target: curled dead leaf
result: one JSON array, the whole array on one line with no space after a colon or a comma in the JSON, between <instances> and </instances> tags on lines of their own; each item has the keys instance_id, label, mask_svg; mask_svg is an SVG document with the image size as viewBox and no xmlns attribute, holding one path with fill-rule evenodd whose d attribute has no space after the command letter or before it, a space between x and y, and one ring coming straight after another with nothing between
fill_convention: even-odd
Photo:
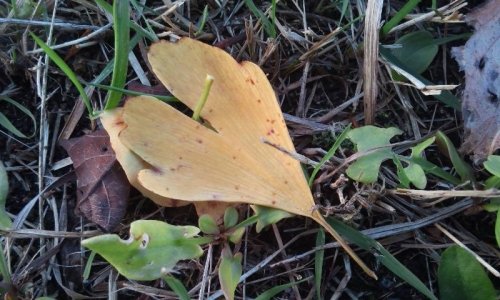
<instances>
[{"instance_id":1,"label":"curled dead leaf","mask_svg":"<svg viewBox=\"0 0 500 300\"><path fill-rule=\"evenodd\" d=\"M100 130L81 137L62 141L61 146L67 151L73 162L74 169L77 176L77 206L86 218L95 223L107 231L113 230L121 221L126 211L127 203L129 192L129 183L120 165L116 159L113 149L110 144L108 135L105 130Z\"/></svg>"}]
</instances>

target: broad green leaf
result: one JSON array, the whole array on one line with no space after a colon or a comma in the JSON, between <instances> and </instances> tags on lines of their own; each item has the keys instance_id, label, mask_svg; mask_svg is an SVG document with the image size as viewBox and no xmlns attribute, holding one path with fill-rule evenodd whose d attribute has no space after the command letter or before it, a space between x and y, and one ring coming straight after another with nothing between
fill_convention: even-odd
<instances>
[{"instance_id":1,"label":"broad green leaf","mask_svg":"<svg viewBox=\"0 0 500 300\"><path fill-rule=\"evenodd\" d=\"M379 51L382 57L393 64L411 74L425 85L433 85L433 83L428 80L420 75L415 73L411 70L408 67L392 54L390 50L383 47L379 47ZM437 99L446 105L460 112L461 108L459 99L450 92L448 91L443 91L438 95L433 95L433 97Z\"/></svg>"},{"instance_id":2,"label":"broad green leaf","mask_svg":"<svg viewBox=\"0 0 500 300\"><path fill-rule=\"evenodd\" d=\"M388 145L393 137L402 133L402 131L394 127L388 128L380 128L370 125L351 130L347 135L348 137L357 147L357 152L364 152L379 147L383 147L372 152L359 158L347 168L346 173L351 179L364 183L372 183L377 180L380 167L382 162L393 157L393 155L390 147L384 147Z\"/></svg>"},{"instance_id":3,"label":"broad green leaf","mask_svg":"<svg viewBox=\"0 0 500 300\"><path fill-rule=\"evenodd\" d=\"M490 155L484 163L484 166L486 170L487 170L493 175L497 177L500 177L500 156L498 155Z\"/></svg>"},{"instance_id":4,"label":"broad green leaf","mask_svg":"<svg viewBox=\"0 0 500 300\"><path fill-rule=\"evenodd\" d=\"M220 233L220 231L215 220L214 220L212 216L206 214L199 216L198 224L199 228L202 232L206 234L215 235Z\"/></svg>"},{"instance_id":5,"label":"broad green leaf","mask_svg":"<svg viewBox=\"0 0 500 300\"><path fill-rule=\"evenodd\" d=\"M477 261L472 254L458 246L452 246L443 252L438 270L438 279L440 295L440 300L473 300L477 299L486 300L491 300L496 299L496 292L492 283L481 265Z\"/></svg>"},{"instance_id":6,"label":"broad green leaf","mask_svg":"<svg viewBox=\"0 0 500 300\"><path fill-rule=\"evenodd\" d=\"M186 288L182 283L182 282L171 275L165 275L163 278L168 285L176 294L179 298L177 299L184 300L190 300L190 298L188 292Z\"/></svg>"},{"instance_id":7,"label":"broad green leaf","mask_svg":"<svg viewBox=\"0 0 500 300\"><path fill-rule=\"evenodd\" d=\"M232 206L230 206L225 210L224 217L224 227L226 228L230 228L236 225L238 221L239 215L237 210Z\"/></svg>"},{"instance_id":8,"label":"broad green leaf","mask_svg":"<svg viewBox=\"0 0 500 300\"><path fill-rule=\"evenodd\" d=\"M230 300L234 300L234 294L240 278L242 274L242 253L237 253L233 256L226 247L222 252L221 260L219 268L219 278L222 290L226 299Z\"/></svg>"},{"instance_id":9,"label":"broad green leaf","mask_svg":"<svg viewBox=\"0 0 500 300\"><path fill-rule=\"evenodd\" d=\"M128 240L122 240L117 234L109 234L93 237L82 241L82 245L98 253L117 269L119 273L128 278L134 280L154 280L162 277L165 273L174 268L178 261L186 259L192 259L200 257L204 252L199 245L209 241L203 238L196 238L200 230L196 227L192 226L175 226L164 222L153 220L140 220L131 223L130 232L130 236Z\"/></svg>"},{"instance_id":10,"label":"broad green leaf","mask_svg":"<svg viewBox=\"0 0 500 300\"><path fill-rule=\"evenodd\" d=\"M473 182L475 181L472 169L460 156L458 152L453 144L449 138L441 131L437 131L436 136L436 142L441 152L447 156L451 161L456 171L459 175L462 181L463 182L468 181Z\"/></svg>"},{"instance_id":11,"label":"broad green leaf","mask_svg":"<svg viewBox=\"0 0 500 300\"><path fill-rule=\"evenodd\" d=\"M9 189L9 185L7 173L5 168L3 164L4 163L0 161L0 228L5 229L10 228L12 224L12 222L6 211L6 202Z\"/></svg>"},{"instance_id":12,"label":"broad green leaf","mask_svg":"<svg viewBox=\"0 0 500 300\"><path fill-rule=\"evenodd\" d=\"M303 279L299 281L293 282L288 283L271 288L259 295L255 300L268 300L275 299L273 297L282 292L294 286L310 279L310 277Z\"/></svg>"},{"instance_id":13,"label":"broad green leaf","mask_svg":"<svg viewBox=\"0 0 500 300\"><path fill-rule=\"evenodd\" d=\"M402 46L397 48L391 48L392 54L410 70L412 71L411 73L421 74L423 72L427 69L434 59L438 51L438 46L435 42L431 33L427 31L417 31L406 34L399 39L394 43Z\"/></svg>"},{"instance_id":14,"label":"broad green leaf","mask_svg":"<svg viewBox=\"0 0 500 300\"><path fill-rule=\"evenodd\" d=\"M378 261L393 273L430 299L437 300L433 293L426 287L424 283L401 263L377 241L365 235L353 228L334 218L328 218L327 220L332 227L338 232L348 241L355 244L364 250L372 252L377 257Z\"/></svg>"},{"instance_id":15,"label":"broad green leaf","mask_svg":"<svg viewBox=\"0 0 500 300\"><path fill-rule=\"evenodd\" d=\"M285 218L292 217L293 215L285 211L277 209L262 206L254 205L249 205L254 211L255 214L258 218L256 226L256 230L258 233L262 231L262 229L269 225L274 224Z\"/></svg>"},{"instance_id":16,"label":"broad green leaf","mask_svg":"<svg viewBox=\"0 0 500 300\"><path fill-rule=\"evenodd\" d=\"M323 249L321 250L317 250L315 253L315 287L316 291L317 299L322 299L321 294L321 286L323 270L324 255L324 251ZM321 247L325 245L325 233L323 229L319 229L319 230L316 237L316 247Z\"/></svg>"}]
</instances>

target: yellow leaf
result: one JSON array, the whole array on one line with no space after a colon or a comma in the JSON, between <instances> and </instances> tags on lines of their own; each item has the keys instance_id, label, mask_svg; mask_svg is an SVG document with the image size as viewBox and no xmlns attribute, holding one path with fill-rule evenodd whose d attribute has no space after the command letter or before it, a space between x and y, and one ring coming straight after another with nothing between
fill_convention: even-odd
<instances>
[{"instance_id":1,"label":"yellow leaf","mask_svg":"<svg viewBox=\"0 0 500 300\"><path fill-rule=\"evenodd\" d=\"M146 163L143 160L122 144L118 137L120 131L126 127L126 126L122 119L123 109L121 108L116 108L116 109L105 111L100 115L101 122L110 137L110 142L115 153L117 159L122 166L131 185L141 192L143 195L152 200L159 205L169 207L176 207L191 204L188 202L175 200L155 194L141 186L137 178L139 171L148 167Z\"/></svg>"},{"instance_id":2,"label":"yellow leaf","mask_svg":"<svg viewBox=\"0 0 500 300\"><path fill-rule=\"evenodd\" d=\"M230 55L220 49L189 39L183 39L176 43L160 42L151 47L149 59L155 73L171 93L192 109L195 107L207 74L215 78L206 104L200 116L210 124L214 130L207 128L168 105L152 97L143 96L129 99L123 108L123 120L125 127L119 134L120 142L147 163L136 177L142 187L157 195L167 198L194 202L210 200L231 203L246 203L272 207L314 219L330 233L369 275L377 277L360 259L314 207L315 203L299 163L291 157L261 141L265 139L286 149L291 152L295 151L273 90L265 75L259 67L250 62L237 63Z\"/></svg>"}]
</instances>

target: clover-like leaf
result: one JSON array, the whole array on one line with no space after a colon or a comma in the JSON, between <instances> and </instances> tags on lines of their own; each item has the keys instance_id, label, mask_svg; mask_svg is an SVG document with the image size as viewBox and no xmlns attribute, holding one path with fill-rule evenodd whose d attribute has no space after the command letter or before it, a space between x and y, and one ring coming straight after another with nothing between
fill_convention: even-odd
<instances>
[{"instance_id":1,"label":"clover-like leaf","mask_svg":"<svg viewBox=\"0 0 500 300\"><path fill-rule=\"evenodd\" d=\"M404 172L409 181L416 187L420 189L424 189L427 184L427 179L423 168L418 164L411 161L408 161L408 166L403 169ZM410 159L415 158L419 158L425 149L431 145L435 141L435 137L431 137L411 148L411 152Z\"/></svg>"},{"instance_id":2,"label":"clover-like leaf","mask_svg":"<svg viewBox=\"0 0 500 300\"><path fill-rule=\"evenodd\" d=\"M256 230L258 233L262 231L262 229L269 225L274 224L285 218L292 217L293 215L285 211L257 205L251 205L251 207L254 211L255 215L259 217L258 218L256 226Z\"/></svg>"},{"instance_id":3,"label":"clover-like leaf","mask_svg":"<svg viewBox=\"0 0 500 300\"><path fill-rule=\"evenodd\" d=\"M440 299L444 300L459 299L475 299L492 300L496 298L496 292L491 281L482 267L476 259L470 253L458 246L452 246L443 252L438 271L438 279L440 294Z\"/></svg>"},{"instance_id":4,"label":"clover-like leaf","mask_svg":"<svg viewBox=\"0 0 500 300\"><path fill-rule=\"evenodd\" d=\"M242 274L242 253L237 253L233 256L229 249L225 248L222 253L220 266L219 267L219 278L222 290L226 299L230 300L234 300L234 294L240 278Z\"/></svg>"},{"instance_id":5,"label":"clover-like leaf","mask_svg":"<svg viewBox=\"0 0 500 300\"><path fill-rule=\"evenodd\" d=\"M207 214L204 214L199 217L198 221L198 225L201 231L206 234L213 234L211 235L219 234L220 232L216 222L213 217Z\"/></svg>"},{"instance_id":6,"label":"clover-like leaf","mask_svg":"<svg viewBox=\"0 0 500 300\"><path fill-rule=\"evenodd\" d=\"M382 162L393 157L393 154L390 147L383 147L388 145L393 137L402 133L402 131L394 127L386 128L379 128L371 125L369 126L365 126L351 130L348 134L348 138L354 143L356 144L358 153L380 147L384 148L377 149L366 155L361 157L349 166L346 172L349 177L357 181L364 183L372 183L377 180L380 167Z\"/></svg>"},{"instance_id":7,"label":"clover-like leaf","mask_svg":"<svg viewBox=\"0 0 500 300\"><path fill-rule=\"evenodd\" d=\"M141 220L131 223L130 232L130 236L128 240L124 240L115 234L109 234L93 237L82 241L82 245L98 253L117 269L119 273L128 278L134 280L153 280L159 278L174 267L180 260L197 258L201 256L203 251L199 245L207 241L204 239L196 238L200 230L196 227L192 226L175 226L164 222L153 220Z\"/></svg>"}]
</instances>

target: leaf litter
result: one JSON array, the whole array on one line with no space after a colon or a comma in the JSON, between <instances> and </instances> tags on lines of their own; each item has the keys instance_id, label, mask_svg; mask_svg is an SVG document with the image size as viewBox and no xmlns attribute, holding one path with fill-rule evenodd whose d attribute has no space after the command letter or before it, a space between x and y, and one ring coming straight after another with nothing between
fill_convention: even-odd
<instances>
[{"instance_id":1,"label":"leaf litter","mask_svg":"<svg viewBox=\"0 0 500 300\"><path fill-rule=\"evenodd\" d=\"M113 230L122 220L125 215L129 193L130 186L126 177L119 163L117 162L116 157L109 141L109 137L105 130L99 130L80 137L61 141L61 145L68 153L71 157L77 178L77 207L84 216L107 231Z\"/></svg>"},{"instance_id":2,"label":"leaf litter","mask_svg":"<svg viewBox=\"0 0 500 300\"><path fill-rule=\"evenodd\" d=\"M334 46L329 48L319 45L319 51L306 58L312 64L308 74L302 73L304 61L300 61L298 68L294 56L301 56L308 48L306 44L291 45L289 41L279 38L272 41L273 49L260 28L258 22L242 22L248 19L248 12L240 9L229 15L227 26L230 30L230 34L224 30L216 33L217 38L213 39L212 35L213 23L217 26L218 22L227 17L226 12L232 11L231 1L222 7L222 11L217 8L217 16L213 6L208 5L210 14L205 32L201 34L201 40L219 45L238 59L258 61L279 92L280 101L284 112L295 111L296 105L294 101L298 96L302 80L296 80L302 76L306 83L300 93L305 93L306 97L305 118L298 118L292 115L285 114L286 121L295 120L290 123L296 149L301 153L308 153L309 157L318 160L322 157L321 149L313 147L328 147L330 142L328 138L320 142L314 140L330 135L330 131L338 132L338 125L360 120L360 108L349 111L349 105L342 105L337 108L338 104L347 98L353 97L348 103L353 103L355 99L359 99L363 95L358 93L357 84L361 72L355 62L354 58L358 58L359 53L349 45L353 41L357 42L363 26L358 26L353 21L350 33L346 32L347 39L332 40ZM396 197L387 194L377 198L380 180L390 188L395 186L393 177L388 163L383 163L377 183L368 185L360 185L348 183L344 191L344 195L349 201L356 198L369 203L363 203L362 212L357 214L350 222L361 229L369 227L370 231L377 232L379 225L387 222L391 224L381 226L411 226L412 222L421 222L432 216L444 219L439 215L448 208L445 204L437 205L415 201L406 197ZM440 105L428 100L415 98L413 93L408 94L409 88L400 85L401 94L394 98L394 89L385 81L383 72L380 72L379 84L384 85L384 95L391 99L390 103L383 103L378 109L377 117L378 125L385 127L396 126L408 133L412 132L406 120L408 116L400 111L397 103L400 98L409 98L415 107L409 111L418 115L419 121L418 127L413 128L414 133L419 131L428 132L439 128L448 132L456 130L454 123L454 114ZM413 228L403 235L396 233L389 234L394 238L383 240L385 246L390 245L392 252L398 252L398 259L414 271L430 272L430 278L435 279L433 269L434 263L427 261L429 250L434 256L436 250L421 249L416 251L407 251L413 247L424 247L429 243L442 244L448 241L432 233L432 228L421 230ZM308 25L309 30L303 32L298 17L297 8L290 6L285 2L278 2L277 20L287 29L291 28L298 33L303 41L309 41L315 47L324 34L330 32L332 24L336 24L336 16L331 9L322 10L315 1L306 2L304 13L304 28ZM91 276L88 281L92 286L88 285L90 294L104 297L116 291L120 298L125 295L136 298L138 293L152 295L157 298L172 296L164 288L156 289L150 285L159 283L139 284L125 280L121 277L109 277L114 272L110 272L108 267L101 269L101 263L94 260ZM376 271L384 280L375 285L356 273L352 273L352 277L346 278L347 288L356 293L360 291L378 298L387 297L403 297L415 296L415 290L407 288L389 274L382 267ZM29 167L33 166L33 161L25 158L23 153L36 154L36 149L14 142L15 147L6 146L6 154L2 159L7 162L7 169L12 183L7 206L9 212L17 212L12 209L13 203L24 203L19 201L19 180L26 186L32 183L27 179L31 172L26 169L19 170L25 162ZM25 247L24 239L17 239L12 245L13 269L22 270L25 265L22 257L37 260L39 253L43 254L43 247L51 247L51 241L57 241L58 237L66 233L55 230L50 238L40 238L36 229L29 239L31 247ZM64 293L61 289L50 285L52 276L49 272L54 269L55 278L58 270L68 270L67 265L56 258L50 267L27 272L21 288L29 286L29 290L41 296L41 291ZM161 34L170 35L186 36L190 34L182 30L185 24L183 19L176 19L180 16L194 22L198 16L198 2L187 2L177 8L174 14L165 14L161 26L167 26L161 29ZM488 240L481 237L490 234L484 231L478 235L472 228L480 228L477 223L470 224L469 220L477 220L474 216L464 217L459 215L452 218L452 222L443 222L457 230L460 239L467 240L472 234L482 238L475 246L487 256L490 250ZM133 207L135 218L143 218L168 220L172 217L183 222L192 217L184 214L185 209L165 210L156 210L153 215L149 210L153 206L141 201L128 206L130 211ZM64 214L64 204L67 198L63 193L64 189L51 189L50 200L55 198L56 202L44 201L42 206L48 214L40 215L35 222L39 222L45 229L50 229L53 224L50 215L60 209L61 215ZM289 241L285 246L288 255L293 259L295 254L303 252L301 245L308 244L302 237L308 237L301 226L298 236L295 231L288 232L288 229L297 230L288 226L299 219L294 218L278 225L283 233L283 237ZM252 254L253 259L260 259L253 254L260 253L264 256L274 255L274 244L266 241L271 232L265 230L259 234L251 234L249 244L244 244L245 250ZM87 48L83 47L80 51L79 61L84 62L79 74L82 78L93 78L100 67L85 57L85 53L91 53L92 58L99 62L106 62L108 56L103 56L96 47ZM257 295L263 288L275 286L288 279L278 274L276 267L271 270L264 267L266 259L253 272L271 272L273 276L263 284L257 280L258 284L248 281L243 290L250 296ZM335 206L338 200L329 190L330 180L321 180L313 187L317 203ZM465 26L460 24L443 24L425 22L419 27L429 30L437 35L447 34L448 30L465 30ZM341 163L345 151L347 155L352 154L349 148L344 146L339 149L341 153L337 153L325 166L321 172L335 169L337 163ZM198 283L203 279L198 265L183 273L186 284ZM56 92L62 85L61 77L57 73L49 73L48 87L50 92ZM424 157L431 157L439 170L446 168L449 163L435 162L440 159L440 155L434 155L435 147L432 146L423 153ZM77 23L93 22L93 16L102 15L101 11L89 6L88 10L91 14L80 14ZM342 279L343 268L336 265L335 269L324 269L324 275L338 282ZM29 60L32 56L27 56L27 63L20 68L33 83L35 81L33 68L36 64L36 57L33 64ZM79 289L72 285L75 281L64 276L58 279L58 283L66 292ZM442 56L438 55L431 67L431 73L438 81L443 75L433 73L440 70L441 62L445 65L446 61L442 60ZM458 75L453 64L448 64L448 69L444 70L448 75L447 80L454 83L458 81ZM299 262L294 267L294 276L303 276L309 269L307 264ZM441 181L431 176L428 182L429 189L449 184L447 180ZM68 22L72 20L71 10L57 10L57 17L67 18ZM57 102L57 108L67 109L68 99L71 106L75 100L70 97ZM312 285L310 281L297 285L303 294L311 290ZM59 41L70 39L72 34L68 35L56 28L55 32ZM313 122L316 116L323 114L327 115L330 108L332 113L327 121ZM79 9L75 2L55 3L60 7ZM324 289L330 290L336 287L332 280L324 280ZM55 119L49 119L50 128L54 130L54 137L58 134L58 127L53 125ZM96 234L87 230L93 226L83 222L84 234ZM50 172L40 170L40 177L45 178L50 178ZM245 258L245 274L249 274L246 270L253 265ZM145 19L157 14L145 9ZM325 264L331 262L335 256L327 255L325 259ZM11 25L6 33L11 34L13 28L17 31L19 27ZM430 110L421 110L421 99ZM97 43L101 46L105 43L105 39L92 41ZM110 290L106 292L107 282L108 277L111 281ZM125 231L127 224L125 223L118 228L121 232ZM84 252L79 259L84 261L88 252ZM264 11L267 2L262 2L259 6ZM69 231L79 231L80 226L75 228L70 226ZM4 83L9 78L0 76L0 82ZM54 148L49 146L49 157L53 154ZM22 228L32 228L28 221ZM37 279L48 275L49 281ZM386 286L387 279L396 285ZM393 208L390 213L385 211L385 207ZM55 111L49 105L50 113L54 115ZM44 132L44 125L40 124L40 132ZM427 278L423 273L419 273L419 278ZM239 34L245 30L252 35ZM435 287L435 280L431 280L429 284ZM344 1L348 8L353 4ZM403 240L405 246L401 247L399 242ZM402 151L401 147L396 147L395 151ZM78 263L70 268L79 268ZM156 32L157 23L152 24ZM281 294L286 298L288 291ZM332 81L332 75L339 78ZM458 205L462 205L466 202L459 201ZM159 10L160 12L169 8L165 7ZM296 239L301 242L293 244ZM485 224L482 217L481 225ZM415 139L420 137L415 133ZM457 138L452 133L451 138ZM3 55L1 64L4 65ZM289 236L295 237L290 241ZM57 50L64 53L64 49ZM320 133L325 136L319 138ZM72 232L73 236L79 232ZM7 68L13 65L6 64ZM348 13L345 18L350 18ZM325 94L329 99L325 100ZM397 220L409 220L407 222ZM34 100L29 98L30 103ZM457 146L456 140L452 139ZM17 235L22 233L11 233ZM71 287L67 289L64 285Z\"/></svg>"},{"instance_id":3,"label":"leaf litter","mask_svg":"<svg viewBox=\"0 0 500 300\"><path fill-rule=\"evenodd\" d=\"M465 131L465 140L461 148L464 153L472 154L476 162L482 161L500 147L500 43L499 33L500 29L500 6L497 0L491 0L467 15L466 19L468 23L474 26L475 32L464 46L453 49L453 54L465 74L465 87L462 98L462 107Z\"/></svg>"}]
</instances>

